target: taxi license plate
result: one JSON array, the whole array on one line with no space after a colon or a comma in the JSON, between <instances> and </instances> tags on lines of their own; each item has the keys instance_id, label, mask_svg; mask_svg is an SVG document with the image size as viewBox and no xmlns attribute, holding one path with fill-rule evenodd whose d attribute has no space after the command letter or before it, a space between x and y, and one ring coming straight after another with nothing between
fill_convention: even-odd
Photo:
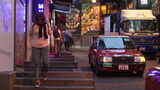
<instances>
[{"instance_id":1,"label":"taxi license plate","mask_svg":"<svg viewBox=\"0 0 160 90\"><path fill-rule=\"evenodd\" d=\"M129 69L128 65L119 65L118 68L120 70L129 70Z\"/></svg>"}]
</instances>

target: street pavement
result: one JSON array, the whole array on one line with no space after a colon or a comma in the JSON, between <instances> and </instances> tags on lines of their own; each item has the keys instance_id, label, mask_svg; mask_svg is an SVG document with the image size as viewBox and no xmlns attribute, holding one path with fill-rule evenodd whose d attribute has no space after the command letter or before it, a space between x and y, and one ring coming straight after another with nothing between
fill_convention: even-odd
<instances>
[{"instance_id":1,"label":"street pavement","mask_svg":"<svg viewBox=\"0 0 160 90\"><path fill-rule=\"evenodd\" d=\"M147 60L146 68L144 74L144 76L143 77L139 77L130 73L120 73L106 74L100 77L98 77L95 75L94 75L95 77L94 78L96 82L96 90L145 90L145 75L148 69L152 67L157 65L157 62L154 60ZM88 49L73 49L72 51L75 56L78 61L78 63L79 67L83 70L87 70L91 71L88 61Z\"/></svg>"}]
</instances>

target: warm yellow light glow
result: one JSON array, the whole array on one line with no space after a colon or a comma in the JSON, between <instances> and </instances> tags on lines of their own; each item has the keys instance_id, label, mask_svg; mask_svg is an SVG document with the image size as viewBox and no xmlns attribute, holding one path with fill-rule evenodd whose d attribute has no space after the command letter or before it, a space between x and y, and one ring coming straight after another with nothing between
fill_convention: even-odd
<instances>
[{"instance_id":1,"label":"warm yellow light glow","mask_svg":"<svg viewBox=\"0 0 160 90\"><path fill-rule=\"evenodd\" d=\"M101 6L101 10L102 14L106 14L106 5L102 5L104 6Z\"/></svg>"},{"instance_id":2,"label":"warm yellow light glow","mask_svg":"<svg viewBox=\"0 0 160 90\"><path fill-rule=\"evenodd\" d=\"M92 3L96 3L96 0L92 0Z\"/></svg>"},{"instance_id":3,"label":"warm yellow light glow","mask_svg":"<svg viewBox=\"0 0 160 90\"><path fill-rule=\"evenodd\" d=\"M146 61L144 55L143 57L139 57L141 58L141 62L145 62Z\"/></svg>"}]
</instances>

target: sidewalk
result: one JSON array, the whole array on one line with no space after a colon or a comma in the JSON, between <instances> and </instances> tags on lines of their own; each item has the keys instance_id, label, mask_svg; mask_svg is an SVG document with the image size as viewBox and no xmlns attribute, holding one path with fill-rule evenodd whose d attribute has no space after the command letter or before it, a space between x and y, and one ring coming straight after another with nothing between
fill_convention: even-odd
<instances>
[{"instance_id":1,"label":"sidewalk","mask_svg":"<svg viewBox=\"0 0 160 90\"><path fill-rule=\"evenodd\" d=\"M77 46L73 46L72 49L74 51L87 52L89 51L89 47L83 47Z\"/></svg>"}]
</instances>

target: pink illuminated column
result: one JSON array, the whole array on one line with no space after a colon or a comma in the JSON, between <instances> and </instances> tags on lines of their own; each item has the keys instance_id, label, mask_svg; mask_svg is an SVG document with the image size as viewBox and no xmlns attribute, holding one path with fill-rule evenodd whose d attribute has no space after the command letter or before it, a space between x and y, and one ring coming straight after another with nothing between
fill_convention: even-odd
<instances>
[{"instance_id":1,"label":"pink illuminated column","mask_svg":"<svg viewBox=\"0 0 160 90\"><path fill-rule=\"evenodd\" d=\"M50 22L51 14L50 16L49 3L50 0L44 0L44 14L46 18L47 22Z\"/></svg>"}]
</instances>

